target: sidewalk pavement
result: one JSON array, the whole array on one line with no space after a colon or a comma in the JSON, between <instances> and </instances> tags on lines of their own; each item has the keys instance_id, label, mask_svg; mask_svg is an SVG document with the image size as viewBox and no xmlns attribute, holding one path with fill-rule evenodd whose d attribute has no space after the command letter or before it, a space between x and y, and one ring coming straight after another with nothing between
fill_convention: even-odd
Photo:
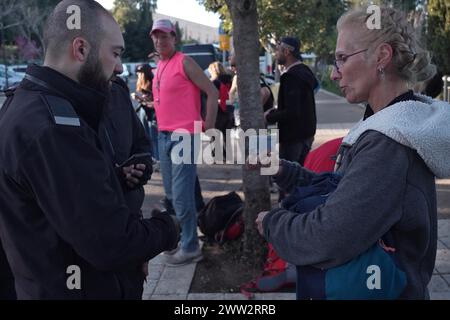
<instances>
[{"instance_id":1,"label":"sidewalk pavement","mask_svg":"<svg viewBox=\"0 0 450 320\"><path fill-rule=\"evenodd\" d=\"M190 287L196 268L196 263L178 267L165 266L163 255L159 255L150 261L147 282L144 286L143 300L248 300L241 293L189 293ZM239 190L242 181L240 165L199 165L198 170L205 202L209 201L212 197L225 194L231 191ZM450 220L441 219L438 223L438 249L435 269L429 287L431 299L441 299L450 300ZM152 179L145 188L146 196L143 208L145 212L149 212L164 195L160 173L154 173ZM351 124L335 124L319 125L316 137L315 147L323 142L346 134ZM256 300L295 300L295 293L266 293L254 295ZM437 180L437 184L449 182L444 180ZM242 193L238 192L242 198Z\"/></svg>"}]
</instances>

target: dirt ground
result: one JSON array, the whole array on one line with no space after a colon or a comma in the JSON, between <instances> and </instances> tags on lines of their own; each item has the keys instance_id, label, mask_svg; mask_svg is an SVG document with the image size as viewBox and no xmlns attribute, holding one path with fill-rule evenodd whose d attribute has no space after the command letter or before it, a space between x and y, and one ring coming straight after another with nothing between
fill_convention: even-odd
<instances>
[{"instance_id":1,"label":"dirt ground","mask_svg":"<svg viewBox=\"0 0 450 320\"><path fill-rule=\"evenodd\" d=\"M263 267L255 269L244 264L238 261L222 247L216 244L209 244L205 243L203 249L204 259L197 264L196 271L191 286L190 293L236 293L240 292L240 286L245 283L254 279L261 273Z\"/></svg>"}]
</instances>

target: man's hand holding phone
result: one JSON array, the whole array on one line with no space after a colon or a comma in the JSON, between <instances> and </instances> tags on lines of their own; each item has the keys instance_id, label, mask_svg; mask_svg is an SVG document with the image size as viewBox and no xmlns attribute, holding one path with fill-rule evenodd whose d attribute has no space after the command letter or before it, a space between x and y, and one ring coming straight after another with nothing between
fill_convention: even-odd
<instances>
[{"instance_id":1,"label":"man's hand holding phone","mask_svg":"<svg viewBox=\"0 0 450 320\"><path fill-rule=\"evenodd\" d=\"M118 166L123 174L124 181L129 188L133 189L141 185L145 185L150 178L153 171L152 166L152 159L150 153L142 153L138 154L135 154L128 158L125 162Z\"/></svg>"},{"instance_id":2,"label":"man's hand holding phone","mask_svg":"<svg viewBox=\"0 0 450 320\"><path fill-rule=\"evenodd\" d=\"M122 167L122 171L125 177L125 181L128 187L132 189L136 187L140 184L140 179L144 174L145 168L146 170L146 165L144 164L135 164L137 165L132 165L124 167Z\"/></svg>"}]
</instances>

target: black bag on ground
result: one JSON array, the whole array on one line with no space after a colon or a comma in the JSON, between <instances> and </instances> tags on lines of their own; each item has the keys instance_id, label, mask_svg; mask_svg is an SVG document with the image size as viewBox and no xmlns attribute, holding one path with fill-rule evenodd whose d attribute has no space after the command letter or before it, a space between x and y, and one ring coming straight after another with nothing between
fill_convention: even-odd
<instances>
[{"instance_id":1,"label":"black bag on ground","mask_svg":"<svg viewBox=\"0 0 450 320\"><path fill-rule=\"evenodd\" d=\"M225 195L212 198L200 212L198 218L198 225L202 233L211 241L217 240L217 235L223 234L223 231L233 224L233 222L241 218L242 214L237 214L238 212L242 213L242 209L244 205L242 200L237 193L233 191Z\"/></svg>"}]
</instances>

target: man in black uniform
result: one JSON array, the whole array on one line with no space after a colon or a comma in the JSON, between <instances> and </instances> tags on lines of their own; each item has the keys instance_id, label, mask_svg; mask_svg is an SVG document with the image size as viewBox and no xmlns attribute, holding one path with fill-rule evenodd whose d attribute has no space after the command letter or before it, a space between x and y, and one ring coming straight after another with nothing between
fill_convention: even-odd
<instances>
[{"instance_id":1,"label":"man in black uniform","mask_svg":"<svg viewBox=\"0 0 450 320\"><path fill-rule=\"evenodd\" d=\"M119 27L110 14L93 0L63 0L55 9L49 19L44 38L46 51L44 67L32 66L28 68L26 77L0 111L0 237L16 281L15 285L19 299L117 299L130 298L127 275L140 275L142 264L161 252L175 247L177 240L176 228L170 217L157 213L150 219L139 219L126 205L119 179L100 142L100 122L107 99L110 77L121 68L120 54L124 46ZM68 6L77 5L81 14L81 28L69 29L66 22L70 16Z\"/></svg>"}]
</instances>

